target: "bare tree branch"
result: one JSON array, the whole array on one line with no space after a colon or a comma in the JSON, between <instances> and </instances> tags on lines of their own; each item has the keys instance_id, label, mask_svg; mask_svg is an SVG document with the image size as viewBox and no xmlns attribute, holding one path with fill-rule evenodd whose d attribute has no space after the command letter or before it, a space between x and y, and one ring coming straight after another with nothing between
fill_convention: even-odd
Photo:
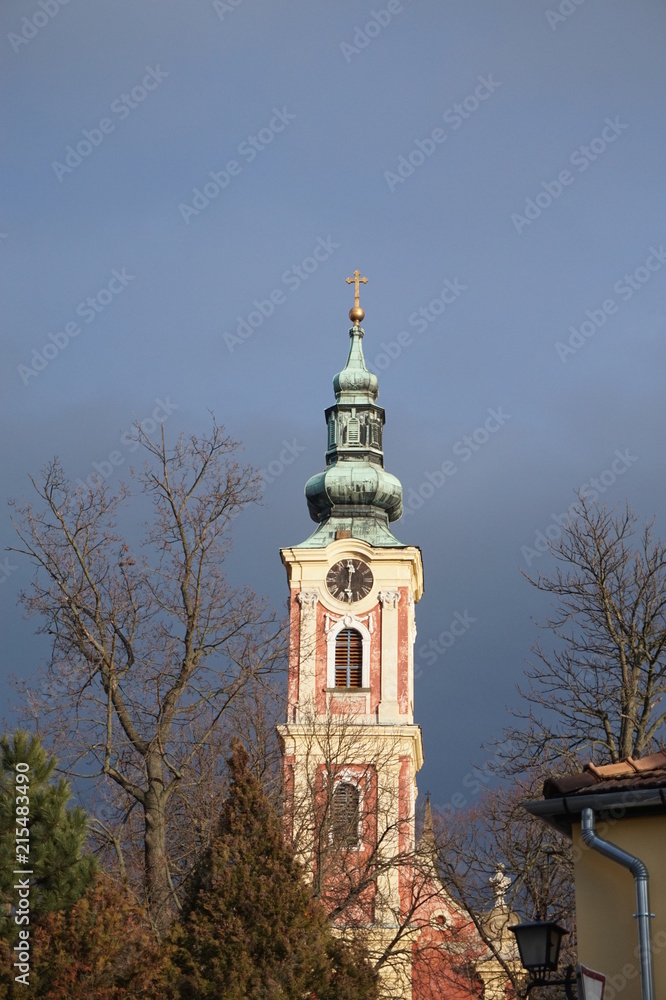
<instances>
[{"instance_id":1,"label":"bare tree branch","mask_svg":"<svg viewBox=\"0 0 666 1000\"><path fill-rule=\"evenodd\" d=\"M535 658L526 671L527 686L520 689L524 706L512 712L517 722L509 726L495 748L505 773L517 773L534 766L565 770L585 752L598 760L616 762L629 756L641 756L663 741L666 710L666 545L652 536L653 522L638 529L636 515L627 507L619 513L594 504L579 493L574 516L549 549L557 564L552 574L524 575L535 588L554 597L553 611L540 627L551 634L554 648L547 650L538 642L533 651Z\"/></svg>"},{"instance_id":2,"label":"bare tree branch","mask_svg":"<svg viewBox=\"0 0 666 1000\"><path fill-rule=\"evenodd\" d=\"M15 504L15 524L20 544L12 549L30 559L36 570L32 586L20 597L28 613L41 620L40 631L51 635L51 656L40 691L25 691L24 715L49 731L62 765L83 775L105 775L120 791L119 807L125 837L127 820L142 817L145 893L157 930L163 934L170 920L183 871L170 846L171 804L185 787L196 787L196 766L214 767L209 756L219 752L224 718L249 688L282 664L284 630L273 612L247 588L232 588L223 572L233 518L261 497L257 474L235 461L238 447L213 420L212 431L203 437L180 438L172 448L151 441L136 424L136 438L149 458L142 471L132 471L133 484L112 493L102 480L87 489L74 489L55 459L33 485L38 498L35 504ZM153 513L138 546L130 543L116 527L128 506L140 502L142 495L150 501ZM106 824L106 839L118 838Z\"/></svg>"}]
</instances>

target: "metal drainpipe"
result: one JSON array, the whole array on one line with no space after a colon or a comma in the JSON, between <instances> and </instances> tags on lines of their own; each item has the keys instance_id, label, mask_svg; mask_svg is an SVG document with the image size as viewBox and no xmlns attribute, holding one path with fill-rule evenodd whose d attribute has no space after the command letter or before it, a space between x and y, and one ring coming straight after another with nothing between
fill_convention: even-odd
<instances>
[{"instance_id":1,"label":"metal drainpipe","mask_svg":"<svg viewBox=\"0 0 666 1000\"><path fill-rule=\"evenodd\" d=\"M654 1000L654 989L652 959L649 896L649 872L644 862L613 844L598 837L595 831L595 816L592 808L584 808L581 813L581 832L584 843L589 847L630 870L634 878L636 894L637 908L636 918L638 922L639 956L643 1000Z\"/></svg>"}]
</instances>

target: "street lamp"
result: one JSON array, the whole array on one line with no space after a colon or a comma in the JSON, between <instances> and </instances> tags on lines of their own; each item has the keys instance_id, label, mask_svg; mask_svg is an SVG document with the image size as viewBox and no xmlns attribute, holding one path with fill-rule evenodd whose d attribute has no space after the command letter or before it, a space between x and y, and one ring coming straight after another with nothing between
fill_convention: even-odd
<instances>
[{"instance_id":1,"label":"street lamp","mask_svg":"<svg viewBox=\"0 0 666 1000\"><path fill-rule=\"evenodd\" d=\"M536 921L513 925L508 927L515 935L522 964L530 974L531 980L527 988L527 994L533 988L539 986L564 985L567 998L574 1000L572 989L573 981L573 966L568 966L565 979L549 979L546 974L557 971L561 942L564 935L570 933L553 921Z\"/></svg>"}]
</instances>

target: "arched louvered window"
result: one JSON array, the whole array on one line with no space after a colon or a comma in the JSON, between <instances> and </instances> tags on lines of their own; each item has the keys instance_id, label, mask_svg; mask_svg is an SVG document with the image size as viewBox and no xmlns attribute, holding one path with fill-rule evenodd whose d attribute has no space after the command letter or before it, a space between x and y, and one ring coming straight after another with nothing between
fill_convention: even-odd
<instances>
[{"instance_id":1,"label":"arched louvered window","mask_svg":"<svg viewBox=\"0 0 666 1000\"><path fill-rule=\"evenodd\" d=\"M341 782L336 787L333 794L331 822L331 841L334 846L340 848L352 848L357 846L359 837L360 797L358 787L348 782Z\"/></svg>"},{"instance_id":2,"label":"arched louvered window","mask_svg":"<svg viewBox=\"0 0 666 1000\"><path fill-rule=\"evenodd\" d=\"M337 634L335 641L335 686L345 688L360 688L362 684L362 663L363 647L361 634L353 629L344 629Z\"/></svg>"}]
</instances>

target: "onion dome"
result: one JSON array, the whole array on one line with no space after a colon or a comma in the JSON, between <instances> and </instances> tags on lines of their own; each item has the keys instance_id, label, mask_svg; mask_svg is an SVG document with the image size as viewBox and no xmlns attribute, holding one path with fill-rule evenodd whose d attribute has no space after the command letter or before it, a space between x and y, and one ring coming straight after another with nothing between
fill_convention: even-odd
<instances>
[{"instance_id":1,"label":"onion dome","mask_svg":"<svg viewBox=\"0 0 666 1000\"><path fill-rule=\"evenodd\" d=\"M351 344L346 364L343 370L334 377L333 386L337 402L353 403L357 402L376 401L379 392L377 376L366 368L362 347L364 332L360 326L355 325L350 329Z\"/></svg>"}]
</instances>

